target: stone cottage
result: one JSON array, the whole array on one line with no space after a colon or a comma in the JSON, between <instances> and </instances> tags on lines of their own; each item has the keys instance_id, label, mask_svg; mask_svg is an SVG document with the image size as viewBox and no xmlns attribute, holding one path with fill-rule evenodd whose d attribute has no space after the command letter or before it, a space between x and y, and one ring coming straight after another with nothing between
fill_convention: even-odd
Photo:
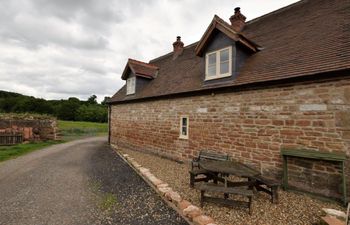
<instances>
[{"instance_id":1,"label":"stone cottage","mask_svg":"<svg viewBox=\"0 0 350 225\"><path fill-rule=\"evenodd\" d=\"M127 82L109 101L109 123L110 127L109 140L111 144L119 147L151 152L177 160L186 161L197 155L201 149L207 149L228 153L232 158L251 165L260 170L263 174L281 179L283 166L281 154L282 149L299 149L315 152L338 153L346 156L345 167L348 187L350 179L349 159L350 131L350 53L349 0L303 0L247 22L239 7L227 22L215 15L212 21L198 42L185 46L179 36L173 44L173 51L167 54L146 62L129 59L121 78ZM332 196L341 194L341 185L340 167L337 162L293 157L289 159L290 182L297 187Z\"/></svg>"}]
</instances>

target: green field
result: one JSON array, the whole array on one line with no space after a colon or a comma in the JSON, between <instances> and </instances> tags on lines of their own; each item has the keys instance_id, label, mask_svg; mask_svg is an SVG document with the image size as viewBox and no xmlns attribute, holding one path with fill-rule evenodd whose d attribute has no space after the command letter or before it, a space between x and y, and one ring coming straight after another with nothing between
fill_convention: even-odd
<instances>
[{"instance_id":1,"label":"green field","mask_svg":"<svg viewBox=\"0 0 350 225\"><path fill-rule=\"evenodd\" d=\"M60 140L54 141L44 141L32 143L27 143L11 146L0 146L0 162L9 159L14 158L27 153L47 147L56 144L63 143L67 141L93 136L107 135L108 129L108 124L106 123L82 122L66 121L58 121L58 127L60 135Z\"/></svg>"},{"instance_id":2,"label":"green field","mask_svg":"<svg viewBox=\"0 0 350 225\"><path fill-rule=\"evenodd\" d=\"M58 123L58 128L63 140L71 140L84 137L93 136L107 135L108 129L108 124L106 123L83 122L67 121L63 121L59 120Z\"/></svg>"}]
</instances>

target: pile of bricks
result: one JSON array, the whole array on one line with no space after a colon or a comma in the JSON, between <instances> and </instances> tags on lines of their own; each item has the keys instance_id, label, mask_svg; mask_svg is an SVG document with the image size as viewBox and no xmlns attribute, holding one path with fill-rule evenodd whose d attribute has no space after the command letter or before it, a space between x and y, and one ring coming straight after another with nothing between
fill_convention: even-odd
<instances>
[{"instance_id":1,"label":"pile of bricks","mask_svg":"<svg viewBox=\"0 0 350 225\"><path fill-rule=\"evenodd\" d=\"M212 218L203 214L202 210L198 207L192 204L188 201L182 198L179 193L175 191L166 183L159 179L154 175L150 171L150 170L144 167L137 162L131 157L127 154L121 155L127 160L132 167L150 183L151 183L154 189L170 203L177 208L180 213L195 225L217 225Z\"/></svg>"},{"instance_id":2,"label":"pile of bricks","mask_svg":"<svg viewBox=\"0 0 350 225\"><path fill-rule=\"evenodd\" d=\"M35 118L22 118L16 119L18 118L12 119L7 117L5 118L0 118L0 133L8 133L23 134L23 141L28 141L51 140L57 140L57 123L56 119L51 119L43 118L45 119Z\"/></svg>"}]
</instances>

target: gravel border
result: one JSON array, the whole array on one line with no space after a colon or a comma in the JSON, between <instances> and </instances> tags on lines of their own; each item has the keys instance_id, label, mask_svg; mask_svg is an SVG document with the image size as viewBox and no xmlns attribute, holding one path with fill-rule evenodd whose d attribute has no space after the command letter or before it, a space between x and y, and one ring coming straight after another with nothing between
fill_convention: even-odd
<instances>
[{"instance_id":1,"label":"gravel border","mask_svg":"<svg viewBox=\"0 0 350 225\"><path fill-rule=\"evenodd\" d=\"M158 193L164 202L175 211L187 222L191 225L192 225L192 222L182 214L181 210L177 207L176 202L172 201L172 199L170 199L170 200L165 197L165 193L162 193L159 189L167 187L169 187L168 185L157 178L155 177L157 179L153 179L152 175L154 176L147 168L143 167L131 157L127 154L123 154L119 152L115 148L115 151L121 159L131 167L154 191Z\"/></svg>"},{"instance_id":2,"label":"gravel border","mask_svg":"<svg viewBox=\"0 0 350 225\"><path fill-rule=\"evenodd\" d=\"M179 214L166 204L160 197L120 156L106 143L98 148L89 160L91 162L87 172L89 175L92 188L96 190L97 195L101 196L100 207L103 211L102 220L102 224L117 224L140 225L188 225L188 222L182 218Z\"/></svg>"},{"instance_id":3,"label":"gravel border","mask_svg":"<svg viewBox=\"0 0 350 225\"><path fill-rule=\"evenodd\" d=\"M176 211L191 225L217 225L212 218L206 215L201 211L199 207L193 205L188 201L184 199L176 192L166 183L154 176L147 168L143 167L131 157L127 154L120 154L117 149L115 149L119 156L123 158L130 166L134 168L137 173L161 196L166 203Z\"/></svg>"},{"instance_id":4,"label":"gravel border","mask_svg":"<svg viewBox=\"0 0 350 225\"><path fill-rule=\"evenodd\" d=\"M332 208L344 211L343 207L336 203L323 201L313 198L308 195L279 190L279 196L280 200L279 204L271 204L269 196L264 193L259 192L254 202L254 212L251 217L243 208L233 208L212 204L205 204L202 210L219 224L225 225L238 224L256 225L257 224L289 224L297 225L320 224L320 217L324 214L321 208ZM153 154L125 149L121 149L120 152L127 154L138 162L151 170L154 175L166 182L184 198L197 205L200 205L200 194L198 190L190 188L189 183L189 165L176 162Z\"/></svg>"}]
</instances>

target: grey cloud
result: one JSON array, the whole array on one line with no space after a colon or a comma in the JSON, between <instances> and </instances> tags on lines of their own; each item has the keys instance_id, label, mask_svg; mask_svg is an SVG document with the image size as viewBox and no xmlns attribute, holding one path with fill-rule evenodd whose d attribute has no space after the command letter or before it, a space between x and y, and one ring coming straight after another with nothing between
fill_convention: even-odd
<instances>
[{"instance_id":1,"label":"grey cloud","mask_svg":"<svg viewBox=\"0 0 350 225\"><path fill-rule=\"evenodd\" d=\"M146 61L172 51L172 43L177 35L181 35L186 45L198 40L205 30L215 13L227 20L232 13L236 3L241 5L249 18L259 15L258 8L253 6L261 2L257 0L236 1L222 0L218 5L216 0L79 0L0 0L0 90L6 90L51 99L67 98L73 96L86 100L90 95L95 94L102 100L104 96L111 96L125 83L120 77L128 57ZM297 0L271 0L263 6L265 11L270 3L270 11Z\"/></svg>"},{"instance_id":2,"label":"grey cloud","mask_svg":"<svg viewBox=\"0 0 350 225\"><path fill-rule=\"evenodd\" d=\"M6 25L0 31L1 39L5 41L11 41L16 40L24 46L30 48L37 48L43 46L54 44L59 46L76 48L89 49L100 49L107 48L108 44L108 39L98 34L92 33L85 33L83 27L81 31L77 31L72 27L65 27L64 24L57 23L57 21L47 21L43 22L39 20L30 18L23 16L19 16L16 20Z\"/></svg>"},{"instance_id":3,"label":"grey cloud","mask_svg":"<svg viewBox=\"0 0 350 225\"><path fill-rule=\"evenodd\" d=\"M84 0L59 0L61 1L53 0L39 0L34 2L38 9L38 13L48 16L55 16L65 21L78 23L84 26L93 30L100 30L104 31L108 30L110 24L118 23L122 22L124 17L121 9L116 6L113 1L106 1Z\"/></svg>"}]
</instances>

